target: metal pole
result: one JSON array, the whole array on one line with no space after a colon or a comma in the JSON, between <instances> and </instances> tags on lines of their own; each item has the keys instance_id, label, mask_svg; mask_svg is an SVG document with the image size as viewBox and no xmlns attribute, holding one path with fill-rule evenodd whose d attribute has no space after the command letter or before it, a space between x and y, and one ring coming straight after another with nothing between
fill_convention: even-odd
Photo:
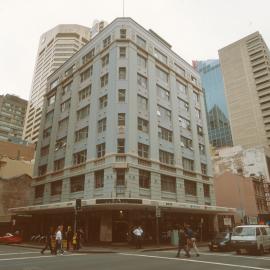
<instances>
[{"instance_id":1,"label":"metal pole","mask_svg":"<svg viewBox=\"0 0 270 270\"><path fill-rule=\"evenodd\" d=\"M74 233L76 233L77 229L77 211L75 207L75 212L74 225Z\"/></svg>"},{"instance_id":2,"label":"metal pole","mask_svg":"<svg viewBox=\"0 0 270 270\"><path fill-rule=\"evenodd\" d=\"M156 215L156 244L159 245L159 219Z\"/></svg>"}]
</instances>

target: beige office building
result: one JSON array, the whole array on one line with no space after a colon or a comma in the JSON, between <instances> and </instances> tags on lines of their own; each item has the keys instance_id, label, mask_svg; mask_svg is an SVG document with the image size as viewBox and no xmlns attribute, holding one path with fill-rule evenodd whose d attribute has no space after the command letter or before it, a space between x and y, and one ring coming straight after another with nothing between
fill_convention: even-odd
<instances>
[{"instance_id":1,"label":"beige office building","mask_svg":"<svg viewBox=\"0 0 270 270\"><path fill-rule=\"evenodd\" d=\"M227 100L233 140L233 145L241 145L246 148L261 145L269 147L270 143L270 56L269 49L258 31L221 49L219 52L220 61L224 79L225 91Z\"/></svg>"},{"instance_id":2,"label":"beige office building","mask_svg":"<svg viewBox=\"0 0 270 270\"><path fill-rule=\"evenodd\" d=\"M90 40L91 33L89 28L81 25L63 24L55 27L42 35L40 39L36 61L28 107L27 110L27 114L23 134L23 139L33 143L37 142L43 102L43 97L45 93L46 89L47 77L63 64L69 58Z\"/></svg>"}]
</instances>

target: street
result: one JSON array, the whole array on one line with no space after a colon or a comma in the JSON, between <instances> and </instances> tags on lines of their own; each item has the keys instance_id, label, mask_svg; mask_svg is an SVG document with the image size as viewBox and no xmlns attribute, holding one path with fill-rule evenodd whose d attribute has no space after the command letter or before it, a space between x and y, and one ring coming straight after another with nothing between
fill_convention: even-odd
<instances>
[{"instance_id":1,"label":"street","mask_svg":"<svg viewBox=\"0 0 270 270\"><path fill-rule=\"evenodd\" d=\"M215 252L210 252L205 248L201 248L201 257L195 257L193 253L191 258L185 258L182 254L182 258L175 258L176 251L172 250L166 251L144 252L133 250L116 253L97 254L89 253L85 254L81 253L70 253L66 252L63 256L59 255L55 256L50 255L47 250L43 256L38 249L37 249L0 245L0 269L7 270L70 270L84 270L88 269L103 270L107 269L110 270L124 270L128 269L141 270L177 269L190 270L200 269L215 270L240 269L270 270L270 253L263 255L265 256L237 255L232 252L227 253Z\"/></svg>"}]
</instances>

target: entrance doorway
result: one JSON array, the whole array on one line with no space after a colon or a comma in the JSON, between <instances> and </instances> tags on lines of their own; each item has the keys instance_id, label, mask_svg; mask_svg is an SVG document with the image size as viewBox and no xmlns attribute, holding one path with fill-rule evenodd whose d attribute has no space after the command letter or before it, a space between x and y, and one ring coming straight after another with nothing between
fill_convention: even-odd
<instances>
[{"instance_id":1,"label":"entrance doorway","mask_svg":"<svg viewBox=\"0 0 270 270\"><path fill-rule=\"evenodd\" d=\"M119 220L114 220L112 223L112 241L115 242L127 242L128 228L128 223L127 221Z\"/></svg>"}]
</instances>

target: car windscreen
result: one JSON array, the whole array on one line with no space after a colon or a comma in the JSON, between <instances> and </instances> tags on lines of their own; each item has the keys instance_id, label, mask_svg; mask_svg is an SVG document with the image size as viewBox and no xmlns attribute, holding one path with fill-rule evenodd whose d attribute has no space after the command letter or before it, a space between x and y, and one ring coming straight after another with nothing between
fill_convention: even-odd
<instances>
[{"instance_id":1,"label":"car windscreen","mask_svg":"<svg viewBox=\"0 0 270 270\"><path fill-rule=\"evenodd\" d=\"M227 233L217 233L215 237L217 239L222 239L226 238Z\"/></svg>"},{"instance_id":2,"label":"car windscreen","mask_svg":"<svg viewBox=\"0 0 270 270\"><path fill-rule=\"evenodd\" d=\"M232 235L235 236L254 236L256 231L256 228L254 227L236 227Z\"/></svg>"}]
</instances>

